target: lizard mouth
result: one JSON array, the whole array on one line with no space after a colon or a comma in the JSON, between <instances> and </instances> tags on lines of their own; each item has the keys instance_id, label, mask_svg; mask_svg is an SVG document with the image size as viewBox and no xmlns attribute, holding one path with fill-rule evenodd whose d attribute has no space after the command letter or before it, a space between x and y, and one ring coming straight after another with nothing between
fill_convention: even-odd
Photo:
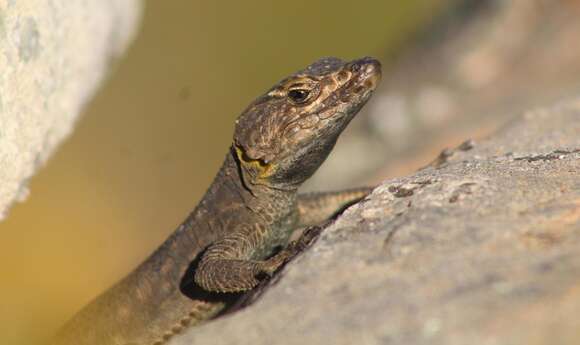
<instances>
[{"instance_id":1,"label":"lizard mouth","mask_svg":"<svg viewBox=\"0 0 580 345\"><path fill-rule=\"evenodd\" d=\"M348 81L343 84L337 92L339 101L342 105L338 107L339 111L320 112L319 117L324 120L325 119L336 122L345 122L344 126L352 119L370 98L380 81L381 77L381 65L379 61L373 58L366 57L361 59L353 60L345 65L342 73L346 73L351 76Z\"/></svg>"}]
</instances>

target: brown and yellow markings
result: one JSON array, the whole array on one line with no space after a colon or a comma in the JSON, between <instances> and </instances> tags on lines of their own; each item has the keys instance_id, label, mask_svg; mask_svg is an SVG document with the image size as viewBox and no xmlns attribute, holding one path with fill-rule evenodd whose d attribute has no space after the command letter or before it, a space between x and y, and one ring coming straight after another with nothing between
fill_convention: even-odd
<instances>
[{"instance_id":1,"label":"brown and yellow markings","mask_svg":"<svg viewBox=\"0 0 580 345\"><path fill-rule=\"evenodd\" d=\"M263 178L269 176L269 173L273 167L273 164L265 161L264 159L258 158L253 158L249 157L243 148L237 145L235 145L236 154L239 160L245 164L250 166L254 168L255 170L259 171L259 176Z\"/></svg>"}]
</instances>

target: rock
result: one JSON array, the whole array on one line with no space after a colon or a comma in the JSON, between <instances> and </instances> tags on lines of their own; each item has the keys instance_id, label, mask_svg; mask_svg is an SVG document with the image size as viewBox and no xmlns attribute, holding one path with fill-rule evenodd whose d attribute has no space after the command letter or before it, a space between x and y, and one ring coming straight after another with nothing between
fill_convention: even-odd
<instances>
[{"instance_id":1,"label":"rock","mask_svg":"<svg viewBox=\"0 0 580 345\"><path fill-rule=\"evenodd\" d=\"M84 105L91 97L109 69L111 61L123 52L134 35L141 12L141 1L135 0L44 1L38 0L19 1L9 0L0 7L0 221L13 201L24 199L27 194L27 181L47 159L57 146L70 132Z\"/></svg>"},{"instance_id":2,"label":"rock","mask_svg":"<svg viewBox=\"0 0 580 345\"><path fill-rule=\"evenodd\" d=\"M170 341L172 345L205 344L442 344L580 344L580 184L580 99L573 102L527 113L488 139L450 151L433 165L407 177L385 181L364 201L350 208L328 227L312 248L287 266L278 280L251 306L188 331Z\"/></svg>"}]
</instances>

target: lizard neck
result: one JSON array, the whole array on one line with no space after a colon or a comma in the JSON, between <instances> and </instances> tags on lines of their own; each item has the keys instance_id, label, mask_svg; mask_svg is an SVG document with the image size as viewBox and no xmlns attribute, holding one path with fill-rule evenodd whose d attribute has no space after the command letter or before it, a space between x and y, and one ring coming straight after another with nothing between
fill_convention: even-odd
<instances>
[{"instance_id":1,"label":"lizard neck","mask_svg":"<svg viewBox=\"0 0 580 345\"><path fill-rule=\"evenodd\" d=\"M270 226L294 211L296 195L296 190L277 190L265 185L254 185L245 183L243 174L231 149L212 183L194 210L178 228L145 263L152 261L156 263L163 262L171 262L172 268L165 276L158 276L157 281L178 281L192 262L209 244L236 228L238 224L245 224L260 223L266 226Z\"/></svg>"},{"instance_id":2,"label":"lizard neck","mask_svg":"<svg viewBox=\"0 0 580 345\"><path fill-rule=\"evenodd\" d=\"M297 188L279 189L264 183L258 184L248 182L237 160L235 152L231 147L219 172L197 207L189 217L192 223L188 228L192 232L196 232L195 225L201 220L210 224L210 232L219 231L230 232L234 226L228 228L226 220L234 221L238 218L242 221L262 223L270 226L294 211L297 192ZM219 224L212 225L211 221L222 220Z\"/></svg>"},{"instance_id":3,"label":"lizard neck","mask_svg":"<svg viewBox=\"0 0 580 345\"><path fill-rule=\"evenodd\" d=\"M231 232L240 224L261 224L267 227L276 227L287 219L289 215L295 214L296 189L283 190L271 188L265 185L249 185L244 182L241 170L232 152L230 151L216 177L195 209L177 229L142 266L147 266L145 274L155 274L155 281L174 284L182 278L187 268L206 247L217 239ZM151 266L163 268L154 272Z\"/></svg>"}]
</instances>

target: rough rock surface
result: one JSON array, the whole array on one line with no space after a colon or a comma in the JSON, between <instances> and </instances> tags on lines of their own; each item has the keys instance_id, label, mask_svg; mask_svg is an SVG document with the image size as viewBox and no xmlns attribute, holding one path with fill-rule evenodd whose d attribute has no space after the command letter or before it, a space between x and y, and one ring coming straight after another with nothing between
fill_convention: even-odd
<instances>
[{"instance_id":1,"label":"rough rock surface","mask_svg":"<svg viewBox=\"0 0 580 345\"><path fill-rule=\"evenodd\" d=\"M580 100L550 108L526 113L493 136L474 145L463 145L445 159L408 177L384 181L364 202L350 208L329 227L311 249L285 268L280 279L269 288L256 303L242 310L193 329L172 340L171 344L453 344L580 344L580 184Z\"/></svg>"},{"instance_id":2,"label":"rough rock surface","mask_svg":"<svg viewBox=\"0 0 580 345\"><path fill-rule=\"evenodd\" d=\"M140 0L101 0L75 1L57 0L53 1L31 0L24 1L0 0L0 221L13 201L25 198L27 181L61 141L68 135L83 106L94 92L108 70L111 60L122 53L134 34L141 11Z\"/></svg>"}]
</instances>

